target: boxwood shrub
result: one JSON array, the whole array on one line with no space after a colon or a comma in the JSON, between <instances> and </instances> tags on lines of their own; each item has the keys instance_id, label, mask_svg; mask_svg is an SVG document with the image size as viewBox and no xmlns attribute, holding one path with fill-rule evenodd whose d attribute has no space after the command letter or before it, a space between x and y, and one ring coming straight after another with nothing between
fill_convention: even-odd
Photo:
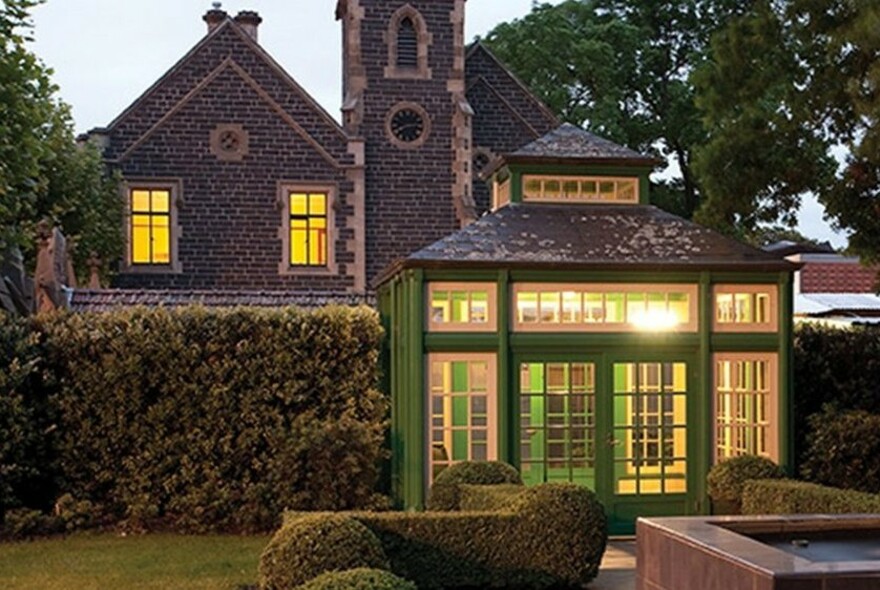
<instances>
[{"instance_id":1,"label":"boxwood shrub","mask_svg":"<svg viewBox=\"0 0 880 590\"><path fill-rule=\"evenodd\" d=\"M343 515L328 513L316 513L289 520L276 532L261 556L259 566L259 585L262 590L291 590L326 572L336 572L359 568L389 569L389 564L381 545L375 535L357 520Z\"/></svg>"},{"instance_id":2,"label":"boxwood shrub","mask_svg":"<svg viewBox=\"0 0 880 590\"><path fill-rule=\"evenodd\" d=\"M460 485L465 484L479 485L512 484L524 485L522 479L518 471L508 463L497 461L463 461L454 464L443 470L435 479L431 487L426 504L427 510L442 511L460 510Z\"/></svg>"},{"instance_id":3,"label":"boxwood shrub","mask_svg":"<svg viewBox=\"0 0 880 590\"><path fill-rule=\"evenodd\" d=\"M298 587L298 590L418 590L414 583L405 580L387 571L367 568L359 568L340 572L335 572L323 574Z\"/></svg>"},{"instance_id":4,"label":"boxwood shrub","mask_svg":"<svg viewBox=\"0 0 880 590\"><path fill-rule=\"evenodd\" d=\"M581 587L595 578L607 542L607 523L603 508L589 489L571 484L543 484L523 491L510 500L506 508L496 511L472 512L424 512L348 513L373 532L379 539L391 563L391 572L415 583L421 589L503 587L536 588ZM288 520L299 518L298 514L289 514Z\"/></svg>"},{"instance_id":5,"label":"boxwood shrub","mask_svg":"<svg viewBox=\"0 0 880 590\"><path fill-rule=\"evenodd\" d=\"M844 490L806 482L774 479L775 480L751 480L744 485L742 509L743 514L751 515L766 514L837 514L860 513L880 513L880 496L851 490Z\"/></svg>"},{"instance_id":6,"label":"boxwood shrub","mask_svg":"<svg viewBox=\"0 0 880 590\"><path fill-rule=\"evenodd\" d=\"M513 484L479 485L461 484L459 491L459 511L491 511L504 509L510 505L511 501L528 489L522 485Z\"/></svg>"},{"instance_id":7,"label":"boxwood shrub","mask_svg":"<svg viewBox=\"0 0 880 590\"><path fill-rule=\"evenodd\" d=\"M708 494L714 502L725 502L731 504L735 510L739 511L742 501L743 486L749 480L760 479L785 478L785 471L770 459L752 455L745 455L727 459L715 464L710 470L707 477Z\"/></svg>"},{"instance_id":8,"label":"boxwood shrub","mask_svg":"<svg viewBox=\"0 0 880 590\"><path fill-rule=\"evenodd\" d=\"M833 407L827 406L823 412L815 415L809 420L810 431L807 437L807 449L801 471L804 478L813 482L834 487L852 489L872 493L880 493L880 414L873 414L863 411L836 412Z\"/></svg>"},{"instance_id":9,"label":"boxwood shrub","mask_svg":"<svg viewBox=\"0 0 880 590\"><path fill-rule=\"evenodd\" d=\"M101 314L60 314L36 317L28 326L10 328L0 320L0 506L31 506L47 511L64 492L92 505L97 520L123 523L134 529L161 527L194 532L213 530L256 531L276 528L283 509L322 510L368 508L376 504L374 493L385 451L387 400L377 388L382 329L376 312L367 308L331 307L314 311L238 309L208 310L198 307L178 309L131 309ZM48 496L37 503L35 490Z\"/></svg>"}]
</instances>

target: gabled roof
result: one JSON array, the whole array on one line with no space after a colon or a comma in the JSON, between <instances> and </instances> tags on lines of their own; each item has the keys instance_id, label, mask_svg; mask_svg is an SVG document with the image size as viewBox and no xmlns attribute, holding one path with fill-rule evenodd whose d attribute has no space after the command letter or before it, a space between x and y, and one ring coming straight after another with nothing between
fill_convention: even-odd
<instances>
[{"instance_id":1,"label":"gabled roof","mask_svg":"<svg viewBox=\"0 0 880 590\"><path fill-rule=\"evenodd\" d=\"M494 71L497 75L504 76L521 91L520 95L530 104L531 112L539 113L545 124L551 127L559 126L559 120L555 113L523 82L483 43L478 39L471 44L466 50L466 64L478 56L484 56L491 64L495 66ZM539 136L540 132L535 130L535 125L525 119L522 113L508 103L508 108L514 116L522 121L527 127L533 131L535 136ZM467 80L468 86L482 82L495 90L491 83L481 76Z\"/></svg>"},{"instance_id":2,"label":"gabled roof","mask_svg":"<svg viewBox=\"0 0 880 590\"><path fill-rule=\"evenodd\" d=\"M153 307L178 307L194 305L215 308L220 308L244 306L251 307L280 307L293 306L310 309L331 305L355 306L360 305L376 305L370 296L336 292L250 291L242 290L163 290L141 289L110 289L94 290L76 289L70 293L70 308L77 312L104 312L116 309L138 306Z\"/></svg>"},{"instance_id":3,"label":"gabled roof","mask_svg":"<svg viewBox=\"0 0 880 590\"><path fill-rule=\"evenodd\" d=\"M422 249L399 262L380 276L379 285L404 268L509 268L580 270L686 270L795 271L799 266L651 206L643 205L588 205L511 203L461 230Z\"/></svg>"},{"instance_id":4,"label":"gabled roof","mask_svg":"<svg viewBox=\"0 0 880 590\"><path fill-rule=\"evenodd\" d=\"M267 66L275 73L284 85L301 98L311 111L315 112L328 129L342 140L347 140L348 136L340 124L255 41L241 27L231 16L226 16L224 21L202 38L199 42L120 114L105 128L96 128L88 133L111 133L123 124L165 86L173 77L181 72L216 38L231 31ZM251 82L244 71L231 56L227 56L195 86L192 91L185 95L166 113L174 111L191 99L199 89L208 83L226 68L234 68L247 82ZM154 131L164 121L164 117L154 120L139 141ZM281 106L273 105L278 110ZM305 130L297 129L302 134Z\"/></svg>"}]
</instances>

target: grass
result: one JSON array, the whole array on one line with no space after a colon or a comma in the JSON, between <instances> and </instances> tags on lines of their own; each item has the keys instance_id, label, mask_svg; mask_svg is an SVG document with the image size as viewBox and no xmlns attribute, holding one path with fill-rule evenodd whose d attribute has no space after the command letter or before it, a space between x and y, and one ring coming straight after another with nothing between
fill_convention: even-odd
<instances>
[{"instance_id":1,"label":"grass","mask_svg":"<svg viewBox=\"0 0 880 590\"><path fill-rule=\"evenodd\" d=\"M4 590L100 590L117 589L232 590L240 586L256 582L259 556L268 541L268 537L152 535L122 537L107 534L103 535L80 535L64 538L0 544L0 587Z\"/></svg>"}]
</instances>

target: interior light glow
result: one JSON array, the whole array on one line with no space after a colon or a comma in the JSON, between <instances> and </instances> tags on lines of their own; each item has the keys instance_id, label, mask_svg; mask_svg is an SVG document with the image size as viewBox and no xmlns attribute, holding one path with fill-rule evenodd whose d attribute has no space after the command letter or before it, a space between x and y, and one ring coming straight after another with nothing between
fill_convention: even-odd
<instances>
[{"instance_id":1,"label":"interior light glow","mask_svg":"<svg viewBox=\"0 0 880 590\"><path fill-rule=\"evenodd\" d=\"M671 310L650 310L648 311L639 311L631 314L629 319L631 324L644 331L666 331L674 329L680 323L677 314Z\"/></svg>"}]
</instances>

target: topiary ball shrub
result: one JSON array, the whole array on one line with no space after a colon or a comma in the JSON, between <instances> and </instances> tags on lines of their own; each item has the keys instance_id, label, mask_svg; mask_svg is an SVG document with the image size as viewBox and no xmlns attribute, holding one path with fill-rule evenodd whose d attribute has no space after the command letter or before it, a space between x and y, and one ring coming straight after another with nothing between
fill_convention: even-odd
<instances>
[{"instance_id":1,"label":"topiary ball shrub","mask_svg":"<svg viewBox=\"0 0 880 590\"><path fill-rule=\"evenodd\" d=\"M568 483L545 483L525 490L510 502L509 509L518 516L520 522L515 538L505 540L505 544L522 560L518 565L524 571L542 571L551 574L553 579L552 587L581 587L592 581L598 574L600 564L606 548L608 537L608 524L604 508L593 491L586 487Z\"/></svg>"},{"instance_id":2,"label":"topiary ball shrub","mask_svg":"<svg viewBox=\"0 0 880 590\"><path fill-rule=\"evenodd\" d=\"M785 477L785 473L782 468L768 458L751 455L744 455L721 461L712 467L707 476L708 493L714 503L728 503L737 514L741 509L743 488L746 481L759 479L780 479Z\"/></svg>"},{"instance_id":3,"label":"topiary ball shrub","mask_svg":"<svg viewBox=\"0 0 880 590\"><path fill-rule=\"evenodd\" d=\"M805 458L801 471L805 479L823 485L872 493L880 493L880 415L859 411L838 412L827 406L823 412L810 417Z\"/></svg>"},{"instance_id":4,"label":"topiary ball shrub","mask_svg":"<svg viewBox=\"0 0 880 590\"><path fill-rule=\"evenodd\" d=\"M367 568L358 568L341 572L332 572L323 574L300 586L297 590L417 590L416 585L387 571Z\"/></svg>"},{"instance_id":5,"label":"topiary ball shrub","mask_svg":"<svg viewBox=\"0 0 880 590\"><path fill-rule=\"evenodd\" d=\"M262 590L291 590L324 573L364 567L368 568L389 569L389 562L378 539L366 526L351 518L341 515L322 513L305 515L290 520L276 532L261 556L259 566L259 585Z\"/></svg>"},{"instance_id":6,"label":"topiary ball shrub","mask_svg":"<svg viewBox=\"0 0 880 590\"><path fill-rule=\"evenodd\" d=\"M457 511L460 507L460 484L483 485L510 484L524 485L522 479L518 471L510 464L498 461L481 462L471 461L464 461L452 465L441 472L435 479L429 493L426 506L428 510L437 511Z\"/></svg>"}]
</instances>

